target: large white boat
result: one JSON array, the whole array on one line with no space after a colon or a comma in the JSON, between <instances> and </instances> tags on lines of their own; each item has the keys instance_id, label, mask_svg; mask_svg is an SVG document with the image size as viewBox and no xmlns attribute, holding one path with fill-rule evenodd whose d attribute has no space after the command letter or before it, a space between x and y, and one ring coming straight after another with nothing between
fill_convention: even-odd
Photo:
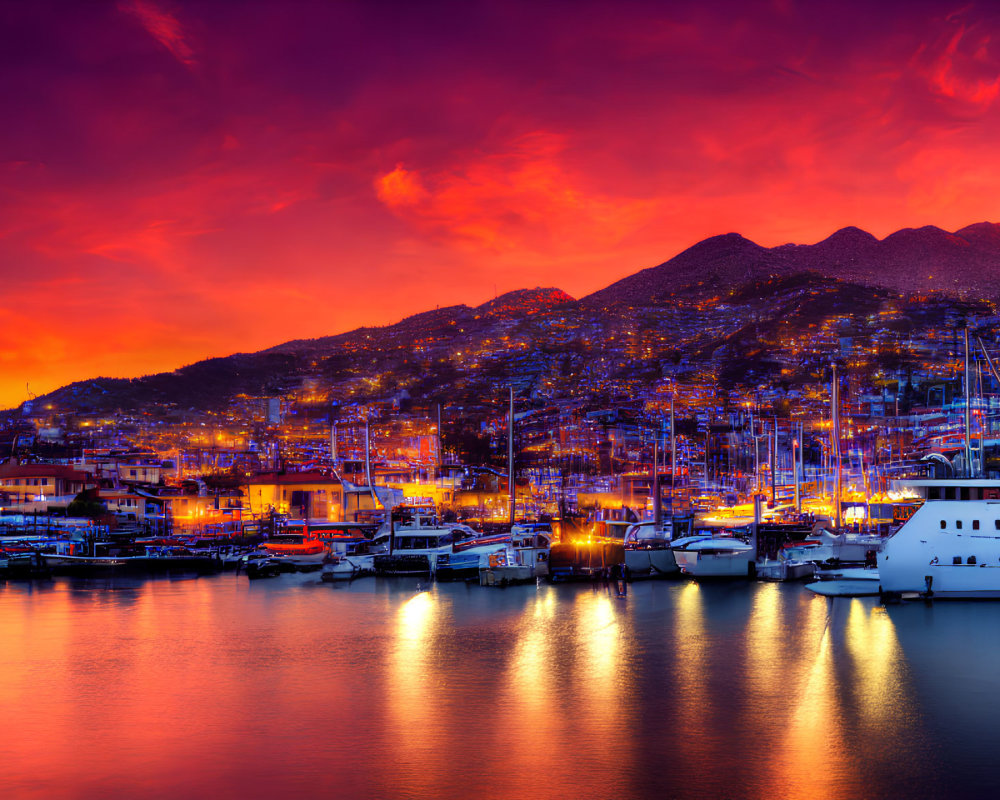
<instances>
[{"instance_id":1,"label":"large white boat","mask_svg":"<svg viewBox=\"0 0 1000 800\"><path fill-rule=\"evenodd\" d=\"M928 479L902 482L904 486L919 493L926 501L886 543L878 558L878 570L882 592L891 596L912 593L939 598L1000 598L1000 480L973 479Z\"/></svg>"},{"instance_id":2,"label":"large white boat","mask_svg":"<svg viewBox=\"0 0 1000 800\"><path fill-rule=\"evenodd\" d=\"M734 536L694 536L675 540L672 546L673 553L680 571L684 574L697 579L714 578L748 578L755 574L756 554L754 545Z\"/></svg>"}]
</instances>

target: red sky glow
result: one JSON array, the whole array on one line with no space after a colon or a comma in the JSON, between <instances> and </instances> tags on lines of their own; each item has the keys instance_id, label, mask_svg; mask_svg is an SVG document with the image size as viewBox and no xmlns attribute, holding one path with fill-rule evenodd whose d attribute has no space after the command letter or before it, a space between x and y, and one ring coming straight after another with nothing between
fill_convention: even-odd
<instances>
[{"instance_id":1,"label":"red sky glow","mask_svg":"<svg viewBox=\"0 0 1000 800\"><path fill-rule=\"evenodd\" d=\"M735 230L763 245L815 242L850 224L882 237L899 228L933 224L951 231L976 221L1000 219L1000 12L982 3L761 2L464 3L186 2L160 0L7 3L0 7L0 102L6 113L0 131L0 408L72 381L99 376L134 376L172 369L199 359L391 322L437 305L478 304L517 287L556 286L579 298L710 236Z\"/></svg>"}]
</instances>

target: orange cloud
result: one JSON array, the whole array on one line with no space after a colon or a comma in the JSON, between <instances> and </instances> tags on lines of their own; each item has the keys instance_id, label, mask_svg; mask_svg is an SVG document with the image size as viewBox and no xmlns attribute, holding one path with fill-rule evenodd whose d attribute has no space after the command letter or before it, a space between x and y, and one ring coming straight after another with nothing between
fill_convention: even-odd
<instances>
[{"instance_id":1,"label":"orange cloud","mask_svg":"<svg viewBox=\"0 0 1000 800\"><path fill-rule=\"evenodd\" d=\"M542 252L557 248L567 249L613 243L647 223L656 212L656 200L611 195L589 187L585 177L560 162L566 143L565 137L547 132L537 132L520 137L500 152L474 158L453 167L419 173L398 167L376 180L377 197L398 216L419 229L422 233L457 243L497 251L510 251L522 248Z\"/></svg>"},{"instance_id":2,"label":"orange cloud","mask_svg":"<svg viewBox=\"0 0 1000 800\"><path fill-rule=\"evenodd\" d=\"M427 199L427 193L421 183L419 175L412 171L406 170L401 164L397 164L394 170L378 178L375 183L376 192L378 199L391 208L417 205Z\"/></svg>"},{"instance_id":3,"label":"orange cloud","mask_svg":"<svg viewBox=\"0 0 1000 800\"><path fill-rule=\"evenodd\" d=\"M193 49L188 42L180 23L174 15L158 7L149 0L129 0L119 3L119 9L137 18L144 28L181 63L190 68L195 66L196 62Z\"/></svg>"}]
</instances>

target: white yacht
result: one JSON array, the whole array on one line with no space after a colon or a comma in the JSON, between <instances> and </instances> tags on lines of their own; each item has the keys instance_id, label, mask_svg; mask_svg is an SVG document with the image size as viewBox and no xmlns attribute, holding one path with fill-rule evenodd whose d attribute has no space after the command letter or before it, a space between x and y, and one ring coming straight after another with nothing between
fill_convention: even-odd
<instances>
[{"instance_id":1,"label":"white yacht","mask_svg":"<svg viewBox=\"0 0 1000 800\"><path fill-rule=\"evenodd\" d=\"M734 536L725 535L721 536L694 536L675 540L671 546L676 562L682 573L696 579L713 578L746 578L754 576L756 563L756 549L754 545Z\"/></svg>"},{"instance_id":2,"label":"white yacht","mask_svg":"<svg viewBox=\"0 0 1000 800\"><path fill-rule=\"evenodd\" d=\"M905 480L901 485L918 492L926 501L886 543L878 558L878 571L882 593L892 596L912 593L939 598L1000 598L1000 481L980 478L962 479Z\"/></svg>"}]
</instances>

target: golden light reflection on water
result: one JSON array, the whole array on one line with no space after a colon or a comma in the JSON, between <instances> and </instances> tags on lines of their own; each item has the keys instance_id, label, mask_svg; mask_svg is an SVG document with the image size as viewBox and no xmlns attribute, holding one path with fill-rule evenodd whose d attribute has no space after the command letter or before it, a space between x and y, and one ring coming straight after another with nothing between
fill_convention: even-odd
<instances>
[{"instance_id":1,"label":"golden light reflection on water","mask_svg":"<svg viewBox=\"0 0 1000 800\"><path fill-rule=\"evenodd\" d=\"M578 643L586 670L585 685L594 702L609 703L617 700L620 632L612 597L605 593L590 593L577 596L577 625Z\"/></svg>"},{"instance_id":2,"label":"golden light reflection on water","mask_svg":"<svg viewBox=\"0 0 1000 800\"><path fill-rule=\"evenodd\" d=\"M498 723L508 732L509 754L521 768L533 773L548 766L550 759L548 748L539 744L554 741L560 728L569 721L551 712L556 688L554 672L556 668L558 640L554 635L553 627L556 623L556 600L554 587L544 587L528 603L517 628L517 638L505 678L504 699L498 710Z\"/></svg>"},{"instance_id":3,"label":"golden light reflection on water","mask_svg":"<svg viewBox=\"0 0 1000 800\"><path fill-rule=\"evenodd\" d=\"M784 787L790 795L824 798L857 797L865 791L856 753L856 739L890 742L903 733L911 707L900 673L903 657L890 619L883 608L855 599L814 600L801 618L805 628L795 632L796 639L814 644L813 656L782 665L793 700L784 737L771 764L775 784Z\"/></svg>"},{"instance_id":4,"label":"golden light reflection on water","mask_svg":"<svg viewBox=\"0 0 1000 800\"><path fill-rule=\"evenodd\" d=\"M674 651L676 655L676 683L680 689L678 715L681 725L675 744L682 752L702 753L703 742L697 741L703 737L701 721L708 695L705 680L709 643L706 637L702 591L701 586L692 580L680 590L677 600L674 631L675 635Z\"/></svg>"},{"instance_id":5,"label":"golden light reflection on water","mask_svg":"<svg viewBox=\"0 0 1000 800\"><path fill-rule=\"evenodd\" d=\"M439 678L433 666L433 642L441 626L447 623L449 615L449 602L434 591L424 591L416 594L401 604L395 614L394 638L387 695L394 763L410 790L431 795L437 786L434 770L428 769L428 756L446 751L444 743L437 738L438 729L427 723L437 718L444 697L435 685Z\"/></svg>"},{"instance_id":6,"label":"golden light reflection on water","mask_svg":"<svg viewBox=\"0 0 1000 800\"><path fill-rule=\"evenodd\" d=\"M882 605L866 608L859 600L852 602L845 639L848 651L853 661L855 709L859 712L859 724L891 734L902 730L913 710L911 697L905 690L906 683L902 680L905 662L893 622Z\"/></svg>"}]
</instances>

